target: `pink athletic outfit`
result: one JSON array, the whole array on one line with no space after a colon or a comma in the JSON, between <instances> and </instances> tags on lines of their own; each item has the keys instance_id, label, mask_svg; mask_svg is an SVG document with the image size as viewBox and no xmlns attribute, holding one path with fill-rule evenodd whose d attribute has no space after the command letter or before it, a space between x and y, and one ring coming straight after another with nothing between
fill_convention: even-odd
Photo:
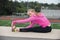
<instances>
[{"instance_id":1,"label":"pink athletic outfit","mask_svg":"<svg viewBox=\"0 0 60 40\"><path fill-rule=\"evenodd\" d=\"M17 23L23 23L30 22L32 23L28 26L26 27L29 28L33 27L34 24L37 24L43 27L44 28L49 25L50 25L50 23L48 19L46 18L44 14L40 12L39 15L40 16L33 15L26 19L22 20L18 20L12 21L12 25L15 25Z\"/></svg>"}]
</instances>

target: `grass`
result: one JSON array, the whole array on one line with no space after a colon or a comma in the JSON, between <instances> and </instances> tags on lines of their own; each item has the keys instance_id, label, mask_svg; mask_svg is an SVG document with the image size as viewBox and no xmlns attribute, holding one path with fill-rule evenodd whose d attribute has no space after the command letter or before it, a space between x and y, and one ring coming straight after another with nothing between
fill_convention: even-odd
<instances>
[{"instance_id":1,"label":"grass","mask_svg":"<svg viewBox=\"0 0 60 40\"><path fill-rule=\"evenodd\" d=\"M9 20L0 20L0 26L11 26L11 22L13 21ZM26 24L16 24L17 27L23 27L28 26L29 23L24 23Z\"/></svg>"},{"instance_id":2,"label":"grass","mask_svg":"<svg viewBox=\"0 0 60 40\"><path fill-rule=\"evenodd\" d=\"M0 20L0 26L11 26L11 20ZM50 26L54 29L60 29L60 23L56 24L58 23L55 23ZM25 27L29 25L29 23L24 23L26 24L16 24L17 27ZM34 25L37 26L39 25Z\"/></svg>"},{"instance_id":3,"label":"grass","mask_svg":"<svg viewBox=\"0 0 60 40\"><path fill-rule=\"evenodd\" d=\"M0 26L11 26L11 20L0 20Z\"/></svg>"},{"instance_id":4,"label":"grass","mask_svg":"<svg viewBox=\"0 0 60 40\"><path fill-rule=\"evenodd\" d=\"M53 29L60 29L60 23L55 23L51 25Z\"/></svg>"}]
</instances>

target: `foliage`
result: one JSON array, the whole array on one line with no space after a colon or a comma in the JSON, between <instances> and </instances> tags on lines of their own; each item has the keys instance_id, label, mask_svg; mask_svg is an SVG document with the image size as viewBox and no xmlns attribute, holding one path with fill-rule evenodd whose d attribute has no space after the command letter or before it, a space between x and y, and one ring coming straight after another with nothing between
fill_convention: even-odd
<instances>
[{"instance_id":1,"label":"foliage","mask_svg":"<svg viewBox=\"0 0 60 40\"><path fill-rule=\"evenodd\" d=\"M37 7L41 9L41 6L48 7L52 9L54 8L55 10L56 6L59 10L60 6L60 3L59 3L56 5L52 3L53 4L44 3L46 4L35 2L37 1L33 2L26 2L20 1L22 2L15 1L13 2L12 0L8 1L10 0L0 0L0 16L3 15L12 15L12 13L22 13L27 12L27 9L32 8L33 8Z\"/></svg>"}]
</instances>

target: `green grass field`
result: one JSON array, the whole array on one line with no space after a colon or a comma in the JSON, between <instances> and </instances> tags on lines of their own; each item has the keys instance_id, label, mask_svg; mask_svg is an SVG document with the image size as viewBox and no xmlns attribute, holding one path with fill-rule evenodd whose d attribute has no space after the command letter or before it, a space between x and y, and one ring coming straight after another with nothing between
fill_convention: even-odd
<instances>
[{"instance_id":1,"label":"green grass field","mask_svg":"<svg viewBox=\"0 0 60 40\"><path fill-rule=\"evenodd\" d=\"M11 26L11 20L0 20L0 26ZM60 29L60 23L57 24L57 23L53 24L50 26L54 29ZM16 24L17 27L25 27L29 25L29 23L24 23L26 24ZM37 25L36 25L34 26L39 26Z\"/></svg>"}]
</instances>

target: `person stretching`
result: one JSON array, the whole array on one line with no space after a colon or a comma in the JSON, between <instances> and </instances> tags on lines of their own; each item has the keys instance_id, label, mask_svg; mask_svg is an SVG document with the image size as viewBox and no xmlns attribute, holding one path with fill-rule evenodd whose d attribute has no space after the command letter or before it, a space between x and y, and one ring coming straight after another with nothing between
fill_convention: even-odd
<instances>
[{"instance_id":1,"label":"person stretching","mask_svg":"<svg viewBox=\"0 0 60 40\"><path fill-rule=\"evenodd\" d=\"M27 13L30 17L23 20L18 20L12 21L11 27L12 25L12 31L15 30L21 32L41 32L45 33L46 32L51 32L52 28L51 27L51 23L50 22L42 12L38 11L37 11L34 9L29 9L27 12ZM17 24L26 23L26 22L30 22L30 25L25 28L16 29L15 25ZM34 27L35 24L38 24L40 26L38 27Z\"/></svg>"}]
</instances>

